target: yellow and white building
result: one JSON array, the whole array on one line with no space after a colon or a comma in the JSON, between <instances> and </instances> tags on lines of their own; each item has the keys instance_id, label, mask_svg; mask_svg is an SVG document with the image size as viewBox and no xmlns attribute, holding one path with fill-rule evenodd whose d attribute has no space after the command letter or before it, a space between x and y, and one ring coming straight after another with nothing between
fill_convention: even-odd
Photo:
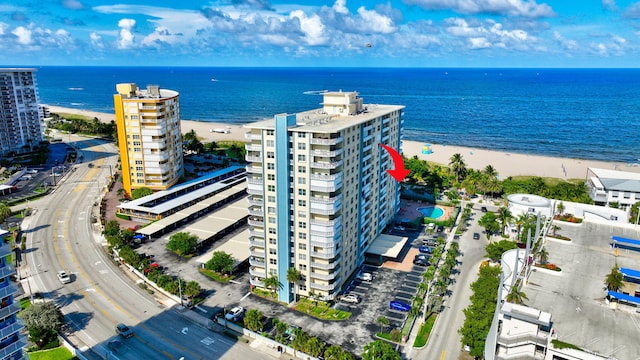
<instances>
[{"instance_id":1,"label":"yellow and white building","mask_svg":"<svg viewBox=\"0 0 640 360\"><path fill-rule=\"evenodd\" d=\"M117 94L114 95L114 101L118 139L122 167L123 185L126 194L131 195L131 191L138 188L145 187L155 190L165 190L178 182L184 171L180 122L179 93L173 90L161 89L156 85L149 85L146 90L139 89L135 83L122 83L116 85Z\"/></svg>"},{"instance_id":2,"label":"yellow and white building","mask_svg":"<svg viewBox=\"0 0 640 360\"><path fill-rule=\"evenodd\" d=\"M280 114L271 119L248 124L246 152L249 197L250 269L252 286L264 287L263 279L276 275L280 281L279 301L290 302L296 293L303 296L314 294L328 301L336 297L354 272L364 261L365 252L391 221L398 208L400 186L386 171L395 168L390 156L379 144L384 144L399 151L402 126L403 106L389 105L365 105L357 92L324 92L323 107L295 114ZM291 284L287 281L287 270L294 266L302 275L302 281Z\"/></svg>"}]
</instances>

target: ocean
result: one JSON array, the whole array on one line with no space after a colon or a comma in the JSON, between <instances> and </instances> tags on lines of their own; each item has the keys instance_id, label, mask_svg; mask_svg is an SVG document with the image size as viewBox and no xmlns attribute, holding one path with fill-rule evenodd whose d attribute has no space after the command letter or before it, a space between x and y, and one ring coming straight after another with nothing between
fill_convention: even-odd
<instances>
[{"instance_id":1,"label":"ocean","mask_svg":"<svg viewBox=\"0 0 640 360\"><path fill-rule=\"evenodd\" d=\"M405 105L404 139L428 143L463 146L511 152L572 158L635 163L640 161L640 69L519 69L451 68L216 68L194 67L38 67L37 78L41 103L104 112L113 112L113 97L116 82L136 82L141 88L153 83L179 92L182 118L189 120L241 124L270 117L279 113L291 113L320 107L322 90L358 91L365 103Z\"/></svg>"}]
</instances>

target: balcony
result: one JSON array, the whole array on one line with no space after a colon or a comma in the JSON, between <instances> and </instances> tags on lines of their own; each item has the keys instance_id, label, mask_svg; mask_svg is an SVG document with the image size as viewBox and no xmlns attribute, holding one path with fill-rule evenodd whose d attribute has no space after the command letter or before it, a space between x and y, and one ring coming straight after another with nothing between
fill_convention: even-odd
<instances>
[{"instance_id":1,"label":"balcony","mask_svg":"<svg viewBox=\"0 0 640 360\"><path fill-rule=\"evenodd\" d=\"M312 272L314 271L310 272L310 278L312 278L324 280L331 280L335 279L337 275L337 271L335 271L331 273L325 274L314 272Z\"/></svg>"},{"instance_id":2,"label":"balcony","mask_svg":"<svg viewBox=\"0 0 640 360\"><path fill-rule=\"evenodd\" d=\"M342 188L342 182L340 181L329 181L311 180L310 186L310 190L320 192L325 192L327 193L334 192Z\"/></svg>"},{"instance_id":3,"label":"balcony","mask_svg":"<svg viewBox=\"0 0 640 360\"><path fill-rule=\"evenodd\" d=\"M313 282L310 282L310 286L312 289L316 289L320 290L329 291L335 289L335 288L337 284L336 283L330 284L325 284Z\"/></svg>"},{"instance_id":4,"label":"balcony","mask_svg":"<svg viewBox=\"0 0 640 360\"><path fill-rule=\"evenodd\" d=\"M249 215L258 216L264 216L264 214L262 206L252 206L248 208L248 211Z\"/></svg>"},{"instance_id":5,"label":"balcony","mask_svg":"<svg viewBox=\"0 0 640 360\"><path fill-rule=\"evenodd\" d=\"M6 345L6 346L0 349L0 358L3 359L8 359L10 355L11 355L20 351L27 346L27 342L22 335L17 339L17 341Z\"/></svg>"},{"instance_id":6,"label":"balcony","mask_svg":"<svg viewBox=\"0 0 640 360\"><path fill-rule=\"evenodd\" d=\"M21 311L21 307L18 305L14 304L9 305L4 307L0 309L0 319L2 319L6 318L11 315L16 314L20 311Z\"/></svg>"},{"instance_id":7,"label":"balcony","mask_svg":"<svg viewBox=\"0 0 640 360\"><path fill-rule=\"evenodd\" d=\"M251 278L250 280L250 284L255 286L263 288L265 287L262 281L259 281L261 280Z\"/></svg>"},{"instance_id":8,"label":"balcony","mask_svg":"<svg viewBox=\"0 0 640 360\"><path fill-rule=\"evenodd\" d=\"M3 278L8 277L16 273L16 272L15 268L11 265L6 265L1 267L0 268L0 278Z\"/></svg>"},{"instance_id":9,"label":"balcony","mask_svg":"<svg viewBox=\"0 0 640 360\"><path fill-rule=\"evenodd\" d=\"M9 284L0 289L0 299L16 293L18 291L16 285L12 283L9 283Z\"/></svg>"},{"instance_id":10,"label":"balcony","mask_svg":"<svg viewBox=\"0 0 640 360\"><path fill-rule=\"evenodd\" d=\"M259 277L262 278L266 278L266 273L263 268L257 267L250 267L249 272L251 276Z\"/></svg>"},{"instance_id":11,"label":"balcony","mask_svg":"<svg viewBox=\"0 0 640 360\"><path fill-rule=\"evenodd\" d=\"M334 262L325 263L313 262L313 260L310 264L311 267L328 270L335 269L340 266L340 262L338 257Z\"/></svg>"},{"instance_id":12,"label":"balcony","mask_svg":"<svg viewBox=\"0 0 640 360\"><path fill-rule=\"evenodd\" d=\"M255 228L249 228L249 235L253 237L258 237L263 238L265 237L265 233L264 230L258 230Z\"/></svg>"},{"instance_id":13,"label":"balcony","mask_svg":"<svg viewBox=\"0 0 640 360\"><path fill-rule=\"evenodd\" d=\"M330 227L312 226L310 230L311 235L312 235L317 238L331 239L332 242L336 236L336 235L340 234L341 230L341 227Z\"/></svg>"},{"instance_id":14,"label":"balcony","mask_svg":"<svg viewBox=\"0 0 640 360\"><path fill-rule=\"evenodd\" d=\"M526 345L530 344L542 346L546 346L550 334L541 330L536 333L530 332L525 332L517 334L506 334L500 333L497 340L498 344L508 348Z\"/></svg>"},{"instance_id":15,"label":"balcony","mask_svg":"<svg viewBox=\"0 0 640 360\"><path fill-rule=\"evenodd\" d=\"M336 145L340 143L342 143L343 139L342 137L332 138L318 138L314 137L310 139L310 144L319 145Z\"/></svg>"},{"instance_id":16,"label":"balcony","mask_svg":"<svg viewBox=\"0 0 640 360\"><path fill-rule=\"evenodd\" d=\"M257 163L261 163L262 161L262 160L261 156L254 156L246 155L245 158L246 161L252 163L250 162Z\"/></svg>"},{"instance_id":17,"label":"balcony","mask_svg":"<svg viewBox=\"0 0 640 360\"><path fill-rule=\"evenodd\" d=\"M260 175L260 177L256 176L250 176L252 177L247 177L247 182L250 184L259 185L263 185L263 179Z\"/></svg>"},{"instance_id":18,"label":"balcony","mask_svg":"<svg viewBox=\"0 0 640 360\"><path fill-rule=\"evenodd\" d=\"M324 169L335 169L341 166L343 162L342 160L336 160L338 161L326 162L311 162L310 165L311 168Z\"/></svg>"},{"instance_id":19,"label":"balcony","mask_svg":"<svg viewBox=\"0 0 640 360\"><path fill-rule=\"evenodd\" d=\"M264 221L256 218L249 218L248 220L248 224L251 226L259 227L264 228Z\"/></svg>"},{"instance_id":20,"label":"balcony","mask_svg":"<svg viewBox=\"0 0 640 360\"><path fill-rule=\"evenodd\" d=\"M265 252L264 248L252 248L254 249L250 250L250 255L253 257L263 257L265 256Z\"/></svg>"},{"instance_id":21,"label":"balcony","mask_svg":"<svg viewBox=\"0 0 640 360\"><path fill-rule=\"evenodd\" d=\"M244 134L244 138L248 140L261 140L262 138L261 134L255 134L251 132L247 132Z\"/></svg>"},{"instance_id":22,"label":"balcony","mask_svg":"<svg viewBox=\"0 0 640 360\"><path fill-rule=\"evenodd\" d=\"M339 180L341 183L342 178L342 174L328 174L318 173L314 173L309 175L310 179L314 180L329 181L334 181Z\"/></svg>"},{"instance_id":23,"label":"balcony","mask_svg":"<svg viewBox=\"0 0 640 360\"><path fill-rule=\"evenodd\" d=\"M327 226L331 227L337 225L335 224L341 225L342 221L342 216L339 216L331 220L327 219L314 218L310 219L310 224L314 225Z\"/></svg>"},{"instance_id":24,"label":"balcony","mask_svg":"<svg viewBox=\"0 0 640 360\"><path fill-rule=\"evenodd\" d=\"M258 166L248 165L246 168L247 173L258 174L262 174L263 168Z\"/></svg>"},{"instance_id":25,"label":"balcony","mask_svg":"<svg viewBox=\"0 0 640 360\"><path fill-rule=\"evenodd\" d=\"M265 262L263 257L250 257L249 262L251 266L265 267Z\"/></svg>"},{"instance_id":26,"label":"balcony","mask_svg":"<svg viewBox=\"0 0 640 360\"><path fill-rule=\"evenodd\" d=\"M252 151L261 152L262 150L262 146L258 144L245 144L245 147L246 151Z\"/></svg>"},{"instance_id":27,"label":"balcony","mask_svg":"<svg viewBox=\"0 0 640 360\"><path fill-rule=\"evenodd\" d=\"M311 152L310 152L312 156L334 157L342 154L343 153L343 149L338 149L334 150L311 150Z\"/></svg>"},{"instance_id":28,"label":"balcony","mask_svg":"<svg viewBox=\"0 0 640 360\"><path fill-rule=\"evenodd\" d=\"M0 329L0 338L5 338L10 335L16 333L18 333L24 326L22 322L18 320L15 321L15 322Z\"/></svg>"},{"instance_id":29,"label":"balcony","mask_svg":"<svg viewBox=\"0 0 640 360\"><path fill-rule=\"evenodd\" d=\"M263 204L263 198L261 197L254 196L251 196L247 197L247 202L251 205L255 205L262 206Z\"/></svg>"},{"instance_id":30,"label":"balcony","mask_svg":"<svg viewBox=\"0 0 640 360\"><path fill-rule=\"evenodd\" d=\"M250 237L249 240L249 245L263 248L265 247L265 241L263 237Z\"/></svg>"},{"instance_id":31,"label":"balcony","mask_svg":"<svg viewBox=\"0 0 640 360\"><path fill-rule=\"evenodd\" d=\"M248 194L253 195L263 195L264 192L263 187L262 185L252 184L248 184L247 191Z\"/></svg>"},{"instance_id":32,"label":"balcony","mask_svg":"<svg viewBox=\"0 0 640 360\"><path fill-rule=\"evenodd\" d=\"M335 257L340 254L341 250L341 248L337 250L333 248L327 248L323 249L313 250L311 252L311 256L324 259L331 259Z\"/></svg>"}]
</instances>

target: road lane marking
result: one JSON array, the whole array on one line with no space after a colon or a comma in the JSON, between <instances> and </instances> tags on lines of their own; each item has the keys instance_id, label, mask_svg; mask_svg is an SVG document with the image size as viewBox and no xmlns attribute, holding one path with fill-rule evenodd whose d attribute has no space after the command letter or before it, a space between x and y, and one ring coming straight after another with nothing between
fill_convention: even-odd
<instances>
[{"instance_id":1,"label":"road lane marking","mask_svg":"<svg viewBox=\"0 0 640 360\"><path fill-rule=\"evenodd\" d=\"M445 358L446 350L443 350L440 357L440 360L444 360Z\"/></svg>"}]
</instances>

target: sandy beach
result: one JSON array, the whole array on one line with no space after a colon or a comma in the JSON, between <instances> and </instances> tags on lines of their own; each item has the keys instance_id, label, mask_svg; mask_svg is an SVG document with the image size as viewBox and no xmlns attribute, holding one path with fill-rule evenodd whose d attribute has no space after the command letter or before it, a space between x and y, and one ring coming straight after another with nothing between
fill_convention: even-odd
<instances>
[{"instance_id":1,"label":"sandy beach","mask_svg":"<svg viewBox=\"0 0 640 360\"><path fill-rule=\"evenodd\" d=\"M461 154L468 168L482 169L489 165L494 167L502 179L512 176L531 176L552 177L564 179L585 179L588 167L626 171L640 173L640 166L625 163L575 159L513 153L449 145L430 144L431 154L422 154L424 143L413 141L402 141L401 150L406 157L412 157L416 154L419 158L430 162L447 166L453 154L457 153ZM244 134L248 131L240 125L235 125L187 120L181 120L181 130L183 134L193 129L203 142L230 140L245 141ZM100 121L109 122L116 119L114 114L97 112L80 109L53 106L49 106L50 111L54 113L67 113L84 115L92 118L96 116ZM229 129L228 135L209 131L215 128Z\"/></svg>"}]
</instances>

